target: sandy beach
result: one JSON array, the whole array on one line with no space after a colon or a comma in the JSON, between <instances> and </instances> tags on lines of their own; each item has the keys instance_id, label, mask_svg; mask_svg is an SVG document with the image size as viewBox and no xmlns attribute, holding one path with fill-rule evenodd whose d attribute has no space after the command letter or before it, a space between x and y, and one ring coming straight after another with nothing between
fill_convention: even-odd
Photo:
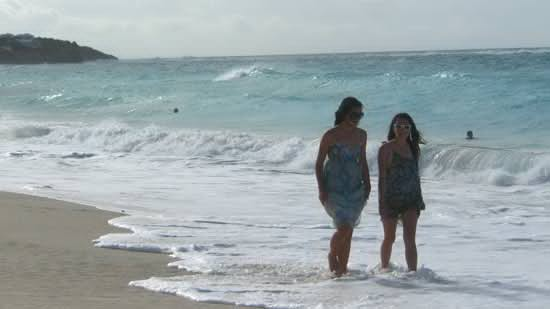
<instances>
[{"instance_id":1,"label":"sandy beach","mask_svg":"<svg viewBox=\"0 0 550 309\"><path fill-rule=\"evenodd\" d=\"M108 225L107 220L122 214L102 211L92 207L43 198L10 193L0 192L0 309L20 308L200 308L235 308L235 306L197 303L180 297L155 293L142 289L128 286L128 282L155 276L174 276L179 271L165 267L170 257L160 254L129 252L98 248L93 246L92 240L106 233L122 233L126 231Z\"/></svg>"}]
</instances>

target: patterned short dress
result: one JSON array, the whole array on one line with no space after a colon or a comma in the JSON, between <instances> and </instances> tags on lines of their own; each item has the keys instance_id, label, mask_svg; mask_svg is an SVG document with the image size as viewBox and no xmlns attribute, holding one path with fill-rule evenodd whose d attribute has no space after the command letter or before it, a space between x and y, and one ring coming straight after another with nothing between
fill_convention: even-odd
<instances>
[{"instance_id":1,"label":"patterned short dress","mask_svg":"<svg viewBox=\"0 0 550 309\"><path fill-rule=\"evenodd\" d=\"M385 191L383 196L384 202L384 207L380 209L380 214L382 218L399 218L410 208L416 209L417 215L420 215L420 211L425 209L425 205L423 199L421 190L418 164L416 159L404 157L397 152L393 152L392 157L392 163L388 171L385 182Z\"/></svg>"},{"instance_id":2,"label":"patterned short dress","mask_svg":"<svg viewBox=\"0 0 550 309\"><path fill-rule=\"evenodd\" d=\"M359 224L361 213L366 203L366 199L361 164L361 145L357 144L342 144L338 143L330 146L328 154L328 159L325 164L323 172L325 185L328 195L328 199L324 206L327 213L333 220L335 227L341 227L345 226L354 227Z\"/></svg>"}]
</instances>

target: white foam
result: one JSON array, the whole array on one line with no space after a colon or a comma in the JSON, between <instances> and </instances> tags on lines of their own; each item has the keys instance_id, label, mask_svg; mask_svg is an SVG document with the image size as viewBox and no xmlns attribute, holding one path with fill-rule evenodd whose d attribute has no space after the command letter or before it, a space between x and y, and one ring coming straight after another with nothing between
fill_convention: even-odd
<instances>
[{"instance_id":1,"label":"white foam","mask_svg":"<svg viewBox=\"0 0 550 309\"><path fill-rule=\"evenodd\" d=\"M295 137L278 137L226 131L176 130L155 126L137 128L115 121L89 126L78 124L37 124L53 130L47 135L6 141L0 144L2 154L21 152L22 156L2 155L3 190L11 190L82 202L124 212L129 215L109 221L113 225L131 230L127 233L103 235L94 242L99 247L170 254L176 261L167 265L194 273L170 278L143 278L130 284L153 290L185 296L195 300L257 305L275 308L403 308L413 306L449 308L459 304L468 307L518 308L528 302L536 307L549 301L547 284L540 266L546 264L547 254L544 244L550 241L550 235L546 231L550 193L544 184L501 186L490 185L490 171L503 171L517 177L508 183L522 183L523 179L544 176L546 155L499 149L482 149L452 145L429 145L423 148L423 189L427 210L421 215L417 235L420 263L430 267L422 267L414 275L406 272L400 226L392 257L396 267L390 275L370 272L379 260L379 247L382 235L378 213L375 165L376 147L369 147L368 159L372 169L373 193L367 204L361 225L355 230L351 256L350 275L334 280L327 269L326 257L332 232L331 223L317 200L316 184L312 169L318 141ZM62 155L97 153L91 160L62 159ZM470 179L480 176L478 184L470 184Z\"/></svg>"},{"instance_id":2,"label":"white foam","mask_svg":"<svg viewBox=\"0 0 550 309\"><path fill-rule=\"evenodd\" d=\"M455 177L462 181L471 181L479 183L487 183L499 186L526 185L539 185L550 181L550 153L536 153L505 149L496 149L476 147L468 147L449 145L429 145L423 148L422 165L424 169L423 174L430 177Z\"/></svg>"},{"instance_id":3,"label":"white foam","mask_svg":"<svg viewBox=\"0 0 550 309\"><path fill-rule=\"evenodd\" d=\"M229 81L257 75L262 74L262 71L260 67L255 65L250 66L232 69L218 76L213 80L215 81Z\"/></svg>"},{"instance_id":4,"label":"white foam","mask_svg":"<svg viewBox=\"0 0 550 309\"><path fill-rule=\"evenodd\" d=\"M103 122L93 126L77 124L60 126L34 125L17 127L14 131L16 137L31 139L31 143L51 145L64 145L71 146L71 152L58 155L69 157L84 158L96 155L96 149L112 154L124 153L128 154L173 156L179 158L200 158L225 164L229 162L244 164L253 163L278 172L291 172L312 173L315 162L319 139L309 140L299 137L283 137L265 136L243 132L194 130L184 129L173 130L157 126L138 128L113 120ZM432 178L447 179L451 178L469 182L483 183L501 186L524 185L540 185L550 181L550 153L521 151L516 150L452 145L429 144L422 148L422 175ZM370 141L367 156L372 176L377 174L376 158L378 141Z\"/></svg>"},{"instance_id":5,"label":"white foam","mask_svg":"<svg viewBox=\"0 0 550 309\"><path fill-rule=\"evenodd\" d=\"M49 102L58 98L62 97L63 95L63 93L59 93L50 95L42 96L41 99L42 100L46 102Z\"/></svg>"},{"instance_id":6,"label":"white foam","mask_svg":"<svg viewBox=\"0 0 550 309\"><path fill-rule=\"evenodd\" d=\"M350 270L350 274L335 280L326 272L320 269L313 269L306 271L298 267L289 267L288 272L297 276L294 282L278 281L270 276L281 278L280 268L274 272L266 272L263 282L252 285L241 282L243 275L235 274L228 275L220 274L211 274L213 281L209 281L204 275L200 274L169 278L152 278L145 280L130 282L131 286L142 287L154 291L183 296L197 301L234 304L238 306L257 306L269 308L358 308L396 305L396 299L390 297L383 292L385 285L403 286L409 289L421 288L427 284L436 286L440 285L453 284L442 279L433 271L427 268L422 268L417 272L413 274L400 273L395 271L388 275L368 274L364 271ZM269 270L262 267L262 271Z\"/></svg>"},{"instance_id":7,"label":"white foam","mask_svg":"<svg viewBox=\"0 0 550 309\"><path fill-rule=\"evenodd\" d=\"M434 77L442 79L459 79L468 76L468 74L459 72L447 71L443 71L432 75L432 77Z\"/></svg>"}]
</instances>

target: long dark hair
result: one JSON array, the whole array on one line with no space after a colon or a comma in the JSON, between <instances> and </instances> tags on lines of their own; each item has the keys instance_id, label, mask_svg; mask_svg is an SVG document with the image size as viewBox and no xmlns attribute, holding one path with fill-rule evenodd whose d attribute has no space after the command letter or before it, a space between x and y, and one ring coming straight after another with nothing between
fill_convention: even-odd
<instances>
[{"instance_id":1,"label":"long dark hair","mask_svg":"<svg viewBox=\"0 0 550 309\"><path fill-rule=\"evenodd\" d=\"M346 116L355 108L361 108L364 106L363 105L359 100L354 97L347 97L342 100L342 101L338 109L335 113L335 117L334 126L338 125L345 120Z\"/></svg>"},{"instance_id":2,"label":"long dark hair","mask_svg":"<svg viewBox=\"0 0 550 309\"><path fill-rule=\"evenodd\" d=\"M420 149L419 144L425 144L425 140L423 138L421 134L418 130L415 123L412 118L408 113L397 113L393 118L390 124L389 131L388 130L387 140L389 141L395 138L394 125L398 119L407 120L411 126L410 131L410 135L407 141L410 147L412 153L417 162L419 159L420 153Z\"/></svg>"}]
</instances>

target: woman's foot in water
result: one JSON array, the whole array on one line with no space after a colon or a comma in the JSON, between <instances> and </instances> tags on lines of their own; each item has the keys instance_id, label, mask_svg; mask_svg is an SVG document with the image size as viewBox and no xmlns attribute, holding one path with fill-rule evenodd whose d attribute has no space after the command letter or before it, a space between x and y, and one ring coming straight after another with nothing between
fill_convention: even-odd
<instances>
[{"instance_id":1,"label":"woman's foot in water","mask_svg":"<svg viewBox=\"0 0 550 309\"><path fill-rule=\"evenodd\" d=\"M336 272L339 267L339 265L338 260L336 256L330 253L328 255L328 260L330 272Z\"/></svg>"},{"instance_id":2,"label":"woman's foot in water","mask_svg":"<svg viewBox=\"0 0 550 309\"><path fill-rule=\"evenodd\" d=\"M379 270L379 271L381 274L388 273L392 272L392 269L388 267L382 268L382 266Z\"/></svg>"},{"instance_id":3,"label":"woman's foot in water","mask_svg":"<svg viewBox=\"0 0 550 309\"><path fill-rule=\"evenodd\" d=\"M348 273L347 265L338 265L338 266L334 272L334 273L336 277L340 277Z\"/></svg>"}]
</instances>

